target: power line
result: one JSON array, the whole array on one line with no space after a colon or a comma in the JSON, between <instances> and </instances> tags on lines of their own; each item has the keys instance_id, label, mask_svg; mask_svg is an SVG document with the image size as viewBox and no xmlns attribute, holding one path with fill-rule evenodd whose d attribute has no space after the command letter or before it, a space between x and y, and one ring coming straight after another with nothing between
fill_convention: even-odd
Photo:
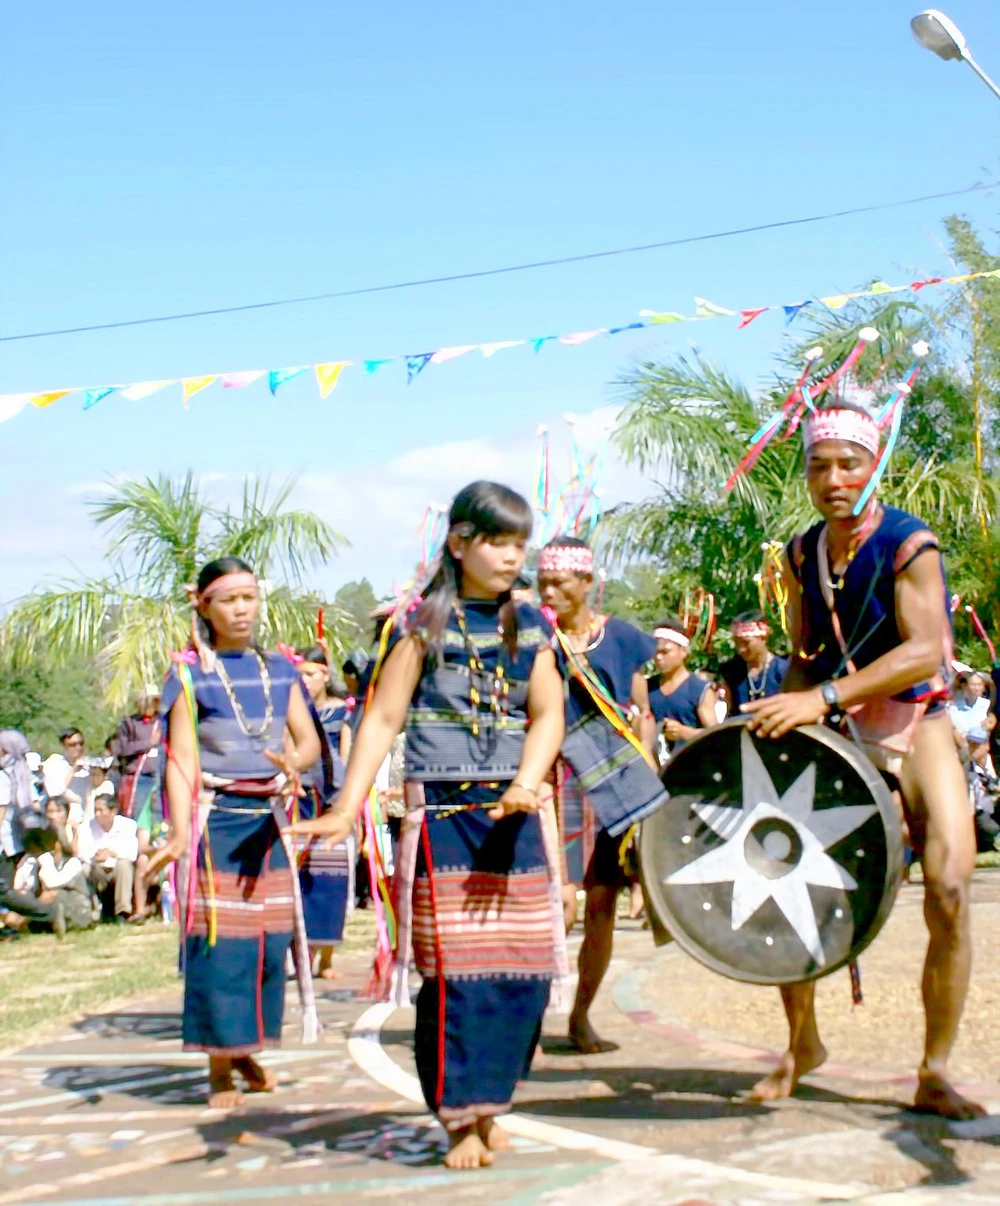
<instances>
[{"instance_id":1,"label":"power line","mask_svg":"<svg viewBox=\"0 0 1000 1206\"><path fill-rule=\"evenodd\" d=\"M483 278L620 256L832 220L992 190L1000 185L998 181L989 183L980 182L964 188L907 199L840 210L822 214L758 224L734 229L582 254L528 262L500 267L324 293L277 299L253 303L73 327L0 336L0 343L139 326L359 296Z\"/></svg>"}]
</instances>

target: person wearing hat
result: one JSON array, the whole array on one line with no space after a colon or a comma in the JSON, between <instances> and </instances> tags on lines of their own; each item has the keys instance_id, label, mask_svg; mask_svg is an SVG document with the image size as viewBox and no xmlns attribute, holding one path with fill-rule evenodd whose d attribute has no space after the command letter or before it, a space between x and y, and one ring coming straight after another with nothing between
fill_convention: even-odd
<instances>
[{"instance_id":1,"label":"person wearing hat","mask_svg":"<svg viewBox=\"0 0 1000 1206\"><path fill-rule=\"evenodd\" d=\"M780 690L789 665L788 659L776 655L769 649L770 626L761 610L752 610L741 613L732 621L731 628L736 656L722 665L720 671L727 690L731 712L737 713L742 705L777 694Z\"/></svg>"}]
</instances>

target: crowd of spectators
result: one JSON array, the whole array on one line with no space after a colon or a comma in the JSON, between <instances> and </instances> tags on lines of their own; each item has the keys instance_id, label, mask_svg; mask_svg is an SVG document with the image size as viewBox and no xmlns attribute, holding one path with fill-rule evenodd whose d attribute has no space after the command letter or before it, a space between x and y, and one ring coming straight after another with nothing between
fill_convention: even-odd
<instances>
[{"instance_id":1,"label":"crowd of spectators","mask_svg":"<svg viewBox=\"0 0 1000 1206\"><path fill-rule=\"evenodd\" d=\"M43 760L18 730L0 730L0 938L12 938L34 929L52 930L61 938L68 929L85 929L103 922L115 924L142 923L160 903L158 890L149 897L143 875L150 851L165 838L158 786L158 687L146 687L137 701L135 714L126 718L98 756L88 753L83 733L75 727L60 734L60 749Z\"/></svg>"}]
</instances>

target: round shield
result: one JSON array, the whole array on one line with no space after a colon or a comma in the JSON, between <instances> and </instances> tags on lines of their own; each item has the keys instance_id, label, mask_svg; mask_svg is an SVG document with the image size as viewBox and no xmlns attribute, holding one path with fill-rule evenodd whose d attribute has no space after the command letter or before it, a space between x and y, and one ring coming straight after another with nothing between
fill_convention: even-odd
<instances>
[{"instance_id":1,"label":"round shield","mask_svg":"<svg viewBox=\"0 0 1000 1206\"><path fill-rule=\"evenodd\" d=\"M712 969L737 980L765 984L792 984L830 974L858 955L875 937L889 913L902 873L902 830L897 810L883 779L859 747L825 727L811 726L795 730L778 740L756 739L740 717L703 733L681 748L662 774L670 797L665 805L641 824L640 863L647 904L655 919L687 952Z\"/></svg>"}]
</instances>

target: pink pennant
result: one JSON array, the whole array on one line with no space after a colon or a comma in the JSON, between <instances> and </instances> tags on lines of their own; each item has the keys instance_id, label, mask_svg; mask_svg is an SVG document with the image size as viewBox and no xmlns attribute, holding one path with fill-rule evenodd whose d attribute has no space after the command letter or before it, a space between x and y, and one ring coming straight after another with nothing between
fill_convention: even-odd
<instances>
[{"instance_id":1,"label":"pink pennant","mask_svg":"<svg viewBox=\"0 0 1000 1206\"><path fill-rule=\"evenodd\" d=\"M738 330L747 326L762 314L772 307L763 307L741 310L741 320L737 327Z\"/></svg>"},{"instance_id":2,"label":"pink pennant","mask_svg":"<svg viewBox=\"0 0 1000 1206\"><path fill-rule=\"evenodd\" d=\"M258 371L244 371L224 374L221 378L221 383L224 388L243 388L251 384L265 375L266 370L260 370Z\"/></svg>"},{"instance_id":3,"label":"pink pennant","mask_svg":"<svg viewBox=\"0 0 1000 1206\"><path fill-rule=\"evenodd\" d=\"M607 331L605 327L597 330L573 333L559 337L559 342L568 346L576 346L585 342Z\"/></svg>"},{"instance_id":4,"label":"pink pennant","mask_svg":"<svg viewBox=\"0 0 1000 1206\"><path fill-rule=\"evenodd\" d=\"M924 287L938 283L939 283L944 279L939 276L920 281L912 282L910 288L915 292L917 292Z\"/></svg>"},{"instance_id":5,"label":"pink pennant","mask_svg":"<svg viewBox=\"0 0 1000 1206\"><path fill-rule=\"evenodd\" d=\"M464 345L442 348L434 352L430 359L430 363L435 364L441 364L459 357L475 349L480 345Z\"/></svg>"}]
</instances>

